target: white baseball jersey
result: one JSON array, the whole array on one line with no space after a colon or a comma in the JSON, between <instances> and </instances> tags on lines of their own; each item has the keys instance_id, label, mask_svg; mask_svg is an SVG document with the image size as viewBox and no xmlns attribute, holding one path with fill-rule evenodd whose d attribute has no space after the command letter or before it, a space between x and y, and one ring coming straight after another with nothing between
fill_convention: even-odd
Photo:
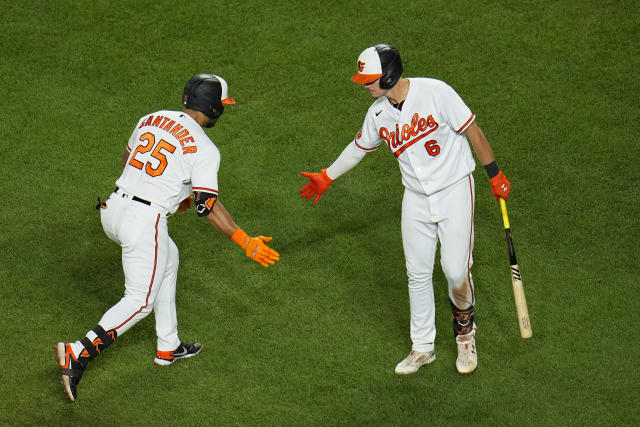
<instances>
[{"instance_id":1,"label":"white baseball jersey","mask_svg":"<svg viewBox=\"0 0 640 427\"><path fill-rule=\"evenodd\" d=\"M475 162L466 138L463 133L474 120L475 116L455 91L447 84L439 80L428 78L409 78L410 88L401 110L393 107L386 97L377 98L367 112L363 126L353 142L363 151L374 151L384 141L398 160L405 187L419 194L431 195L455 183L475 170Z\"/></svg>"},{"instance_id":2,"label":"white baseball jersey","mask_svg":"<svg viewBox=\"0 0 640 427\"><path fill-rule=\"evenodd\" d=\"M175 212L180 202L196 191L218 194L218 185L217 174L220 162L219 150L196 121L184 112L162 110L143 117L129 139L127 147L130 154L122 174L116 182L117 186L125 192L151 202L171 213Z\"/></svg>"}]
</instances>

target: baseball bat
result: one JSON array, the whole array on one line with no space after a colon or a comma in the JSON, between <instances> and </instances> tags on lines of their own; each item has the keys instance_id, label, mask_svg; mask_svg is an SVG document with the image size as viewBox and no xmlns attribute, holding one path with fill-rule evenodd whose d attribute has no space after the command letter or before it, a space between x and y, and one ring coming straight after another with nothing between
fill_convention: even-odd
<instances>
[{"instance_id":1,"label":"baseball bat","mask_svg":"<svg viewBox=\"0 0 640 427\"><path fill-rule=\"evenodd\" d=\"M500 203L506 237L510 263L512 283L521 337L526 339L532 337L532 332L522 279L517 261L512 239L511 230L508 217L505 200L500 197Z\"/></svg>"}]
</instances>

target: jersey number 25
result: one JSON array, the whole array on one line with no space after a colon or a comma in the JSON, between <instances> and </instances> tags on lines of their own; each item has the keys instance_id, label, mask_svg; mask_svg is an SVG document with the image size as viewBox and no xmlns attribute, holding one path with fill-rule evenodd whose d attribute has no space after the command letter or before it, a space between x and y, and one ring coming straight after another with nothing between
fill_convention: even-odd
<instances>
[{"instance_id":1,"label":"jersey number 25","mask_svg":"<svg viewBox=\"0 0 640 427\"><path fill-rule=\"evenodd\" d=\"M147 174L153 177L161 175L164 171L167 165L167 157L161 150L165 150L172 154L175 151L176 147L161 139L156 145L155 136L151 133L147 132L140 137L140 141L147 143L143 144L137 146L129 161L130 165L140 170L144 169ZM151 157L157 160L160 163L154 168L150 160L144 164L140 161L136 159L136 155L146 153L152 150Z\"/></svg>"}]
</instances>

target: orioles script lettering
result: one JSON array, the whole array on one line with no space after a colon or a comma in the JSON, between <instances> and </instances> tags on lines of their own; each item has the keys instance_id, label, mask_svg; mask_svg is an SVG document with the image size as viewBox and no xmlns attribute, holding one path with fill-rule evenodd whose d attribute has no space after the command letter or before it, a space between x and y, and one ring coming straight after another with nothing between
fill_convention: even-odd
<instances>
[{"instance_id":1,"label":"orioles script lettering","mask_svg":"<svg viewBox=\"0 0 640 427\"><path fill-rule=\"evenodd\" d=\"M394 151L400 146L402 151L419 140L430 134L438 128L438 124L430 114L426 119L415 113L412 118L410 124L404 123L401 129L399 124L396 123L395 130L390 132L387 128L383 127L380 128L379 133L380 137L385 140L390 149Z\"/></svg>"}]
</instances>

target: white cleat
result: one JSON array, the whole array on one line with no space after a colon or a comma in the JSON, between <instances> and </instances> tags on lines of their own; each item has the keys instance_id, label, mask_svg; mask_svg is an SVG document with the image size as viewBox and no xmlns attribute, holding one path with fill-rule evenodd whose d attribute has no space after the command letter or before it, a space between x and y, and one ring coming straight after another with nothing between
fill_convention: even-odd
<instances>
[{"instance_id":1,"label":"white cleat","mask_svg":"<svg viewBox=\"0 0 640 427\"><path fill-rule=\"evenodd\" d=\"M456 337L457 348L458 350L458 356L456 362L457 371L461 374L468 374L474 371L477 366L477 355L475 339L475 335L460 336Z\"/></svg>"},{"instance_id":2,"label":"white cleat","mask_svg":"<svg viewBox=\"0 0 640 427\"><path fill-rule=\"evenodd\" d=\"M434 349L428 352L420 352L413 349L408 356L399 363L395 368L395 374L400 375L412 374L418 371L421 366L430 363L436 359L436 354Z\"/></svg>"}]
</instances>

